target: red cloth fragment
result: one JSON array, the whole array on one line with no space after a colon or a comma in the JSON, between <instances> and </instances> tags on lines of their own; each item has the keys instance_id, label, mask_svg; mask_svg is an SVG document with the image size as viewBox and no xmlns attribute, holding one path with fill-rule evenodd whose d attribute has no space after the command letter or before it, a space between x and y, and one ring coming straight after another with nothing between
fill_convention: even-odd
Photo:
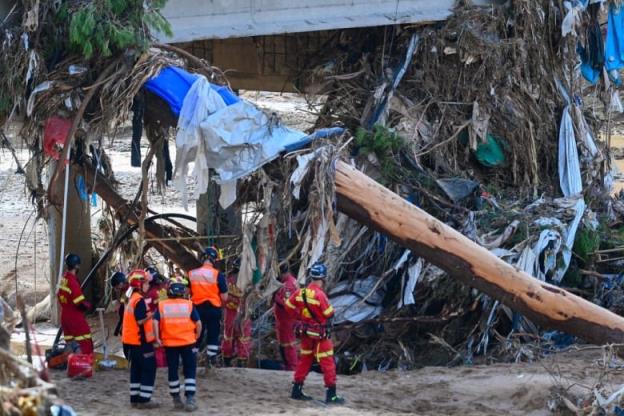
<instances>
[{"instance_id":1,"label":"red cloth fragment","mask_svg":"<svg viewBox=\"0 0 624 416\"><path fill-rule=\"evenodd\" d=\"M44 129L44 153L57 161L60 157L59 148L63 148L72 124L71 120L56 116L52 116L47 120Z\"/></svg>"}]
</instances>

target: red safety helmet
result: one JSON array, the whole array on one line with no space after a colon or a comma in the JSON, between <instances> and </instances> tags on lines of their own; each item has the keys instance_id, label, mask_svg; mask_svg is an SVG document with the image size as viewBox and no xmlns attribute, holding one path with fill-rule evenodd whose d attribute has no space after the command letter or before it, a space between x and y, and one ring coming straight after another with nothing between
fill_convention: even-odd
<instances>
[{"instance_id":1,"label":"red safety helmet","mask_svg":"<svg viewBox=\"0 0 624 416\"><path fill-rule=\"evenodd\" d=\"M144 283L148 281L148 273L143 270L139 269L136 269L129 273L128 278L129 286L135 288L141 288L143 284Z\"/></svg>"}]
</instances>

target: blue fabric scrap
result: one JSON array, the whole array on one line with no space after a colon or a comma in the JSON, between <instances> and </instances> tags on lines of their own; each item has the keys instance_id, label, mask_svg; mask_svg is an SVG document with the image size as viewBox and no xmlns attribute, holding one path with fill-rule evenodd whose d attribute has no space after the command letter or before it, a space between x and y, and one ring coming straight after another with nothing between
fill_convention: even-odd
<instances>
[{"instance_id":1,"label":"blue fabric scrap","mask_svg":"<svg viewBox=\"0 0 624 416\"><path fill-rule=\"evenodd\" d=\"M84 177L82 175L78 175L77 178L76 186L79 198L83 201L88 201L89 199L89 194L88 194L86 185Z\"/></svg>"}]
</instances>

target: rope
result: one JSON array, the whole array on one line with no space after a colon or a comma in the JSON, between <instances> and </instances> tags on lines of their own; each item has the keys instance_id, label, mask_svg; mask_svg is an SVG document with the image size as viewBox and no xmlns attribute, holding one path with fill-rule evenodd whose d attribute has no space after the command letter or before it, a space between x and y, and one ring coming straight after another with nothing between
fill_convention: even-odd
<instances>
[{"instance_id":1,"label":"rope","mask_svg":"<svg viewBox=\"0 0 624 416\"><path fill-rule=\"evenodd\" d=\"M34 227L33 244L33 252L34 260L33 258L34 272L34 282L33 305L37 305L37 238L36 240L37 232L37 220L35 219Z\"/></svg>"},{"instance_id":2,"label":"rope","mask_svg":"<svg viewBox=\"0 0 624 416\"><path fill-rule=\"evenodd\" d=\"M15 256L14 268L15 274L14 272L15 280L15 291L17 297L18 291L18 267L17 267L19 252L21 244L22 239L27 225L35 212L34 209L29 216L22 229L18 243Z\"/></svg>"},{"instance_id":3,"label":"rope","mask_svg":"<svg viewBox=\"0 0 624 416\"><path fill-rule=\"evenodd\" d=\"M144 239L145 242L160 241L173 241L194 240L208 240L222 238L222 239L231 238L237 238L241 236L237 235L208 235L206 236L198 236L180 237L176 237L150 238Z\"/></svg>"}]
</instances>

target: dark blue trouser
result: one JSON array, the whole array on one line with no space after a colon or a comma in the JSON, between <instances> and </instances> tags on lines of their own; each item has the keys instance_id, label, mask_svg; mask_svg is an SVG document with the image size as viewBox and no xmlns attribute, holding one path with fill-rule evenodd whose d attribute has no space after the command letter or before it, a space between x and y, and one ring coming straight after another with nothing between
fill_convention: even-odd
<instances>
[{"instance_id":1,"label":"dark blue trouser","mask_svg":"<svg viewBox=\"0 0 624 416\"><path fill-rule=\"evenodd\" d=\"M169 391L171 395L175 397L180 395L180 384L178 372L180 357L182 361L184 379L184 391L186 397L191 397L195 395L196 389L196 370L197 366L196 347L194 343L193 345L178 347L165 347L168 367L168 373Z\"/></svg>"},{"instance_id":2,"label":"dark blue trouser","mask_svg":"<svg viewBox=\"0 0 624 416\"><path fill-rule=\"evenodd\" d=\"M202 324L202 334L198 343L198 346L201 350L205 344L207 348L207 354L209 358L213 358L217 356L220 344L219 340L222 312L221 308L217 308L208 302L205 302L199 305L196 305L196 309L199 313Z\"/></svg>"},{"instance_id":3,"label":"dark blue trouser","mask_svg":"<svg viewBox=\"0 0 624 416\"><path fill-rule=\"evenodd\" d=\"M153 393L156 374L156 362L153 347L152 345L141 346L125 345L129 351L130 371L130 399L131 403L149 402Z\"/></svg>"}]
</instances>

